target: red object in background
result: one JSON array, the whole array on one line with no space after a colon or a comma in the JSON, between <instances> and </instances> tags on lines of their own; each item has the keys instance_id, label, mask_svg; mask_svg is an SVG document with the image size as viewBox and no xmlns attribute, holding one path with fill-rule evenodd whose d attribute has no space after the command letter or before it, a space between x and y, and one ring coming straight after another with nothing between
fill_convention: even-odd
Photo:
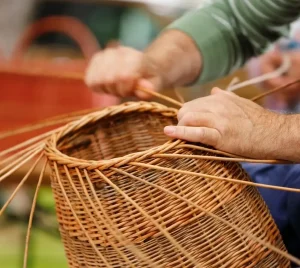
<instances>
[{"instance_id":1,"label":"red object in background","mask_svg":"<svg viewBox=\"0 0 300 268\"><path fill-rule=\"evenodd\" d=\"M96 52L100 49L96 39L82 23L75 19L70 17L60 17L55 16L42 19L30 26L17 46L15 51L11 60L0 62L0 85L1 89L0 108L0 131L4 131L17 127L43 120L53 116L80 110L99 107L99 108L117 104L119 101L116 97L96 94L86 87L83 81L71 79L63 76L64 74L73 73L77 73L83 77L87 64L87 60L41 60L23 59L25 52L35 38L40 35L47 32L62 32L73 38L79 45L85 58L88 59ZM16 137L5 140L0 140L0 149L6 148L28 137L28 135L23 134L22 137ZM58 75L46 76L50 73Z\"/></svg>"}]
</instances>

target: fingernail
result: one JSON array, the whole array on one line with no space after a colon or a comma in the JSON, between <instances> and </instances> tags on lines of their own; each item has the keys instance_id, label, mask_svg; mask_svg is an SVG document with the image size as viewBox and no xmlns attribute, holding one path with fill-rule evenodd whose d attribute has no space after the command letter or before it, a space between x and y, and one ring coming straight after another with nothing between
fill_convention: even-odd
<instances>
[{"instance_id":1,"label":"fingernail","mask_svg":"<svg viewBox=\"0 0 300 268\"><path fill-rule=\"evenodd\" d=\"M169 135L173 134L175 131L175 127L171 126L166 126L164 129L165 133Z\"/></svg>"}]
</instances>

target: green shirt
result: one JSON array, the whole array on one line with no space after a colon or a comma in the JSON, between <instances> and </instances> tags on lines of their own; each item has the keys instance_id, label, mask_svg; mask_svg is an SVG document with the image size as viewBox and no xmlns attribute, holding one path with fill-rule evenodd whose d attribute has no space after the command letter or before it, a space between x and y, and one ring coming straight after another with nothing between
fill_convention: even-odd
<instances>
[{"instance_id":1,"label":"green shirt","mask_svg":"<svg viewBox=\"0 0 300 268\"><path fill-rule=\"evenodd\" d=\"M187 34L194 40L202 54L203 60L203 69L197 83L205 83L226 75L240 67L251 57L261 54L270 43L275 41L280 37L289 33L289 24L297 19L300 14L300 0L215 0L203 7L189 12L185 15L171 24L168 28L181 30Z\"/></svg>"}]
</instances>

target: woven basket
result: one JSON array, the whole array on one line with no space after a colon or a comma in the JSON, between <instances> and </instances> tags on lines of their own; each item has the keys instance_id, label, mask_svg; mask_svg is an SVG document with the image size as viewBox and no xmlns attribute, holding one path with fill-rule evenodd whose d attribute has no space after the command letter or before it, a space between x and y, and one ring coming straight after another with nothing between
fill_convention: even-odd
<instances>
[{"instance_id":1,"label":"woven basket","mask_svg":"<svg viewBox=\"0 0 300 268\"><path fill-rule=\"evenodd\" d=\"M289 261L265 245L272 245L286 253L279 232L263 200L255 187L243 184L233 183L230 179L248 182L249 178L237 162L209 160L209 157L219 156L215 150L198 144L193 144L178 140L169 141L163 132L163 126L177 123L177 110L157 103L134 102L108 108L88 115L69 124L53 135L46 145L46 154L51 167L51 178L61 235L70 267L191 267L290 267ZM256 236L260 241L251 239Z\"/></svg>"}]
</instances>

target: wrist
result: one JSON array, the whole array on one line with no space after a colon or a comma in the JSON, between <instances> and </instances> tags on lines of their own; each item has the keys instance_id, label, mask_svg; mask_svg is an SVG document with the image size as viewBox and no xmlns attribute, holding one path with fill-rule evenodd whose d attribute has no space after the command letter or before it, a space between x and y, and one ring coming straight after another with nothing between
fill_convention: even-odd
<instances>
[{"instance_id":1,"label":"wrist","mask_svg":"<svg viewBox=\"0 0 300 268\"><path fill-rule=\"evenodd\" d=\"M198 77L201 71L201 56L196 46L191 38L184 33L176 30L167 30L145 50L145 55L156 67L159 76L161 80L161 84L162 88L167 88L188 85L195 81Z\"/></svg>"},{"instance_id":2,"label":"wrist","mask_svg":"<svg viewBox=\"0 0 300 268\"><path fill-rule=\"evenodd\" d=\"M274 121L278 127L272 135L277 136L277 138L273 144L274 148L272 151L274 157L272 158L296 162L300 162L300 137L299 133L300 123L300 115L283 115L281 114L276 116L276 121Z\"/></svg>"}]
</instances>

